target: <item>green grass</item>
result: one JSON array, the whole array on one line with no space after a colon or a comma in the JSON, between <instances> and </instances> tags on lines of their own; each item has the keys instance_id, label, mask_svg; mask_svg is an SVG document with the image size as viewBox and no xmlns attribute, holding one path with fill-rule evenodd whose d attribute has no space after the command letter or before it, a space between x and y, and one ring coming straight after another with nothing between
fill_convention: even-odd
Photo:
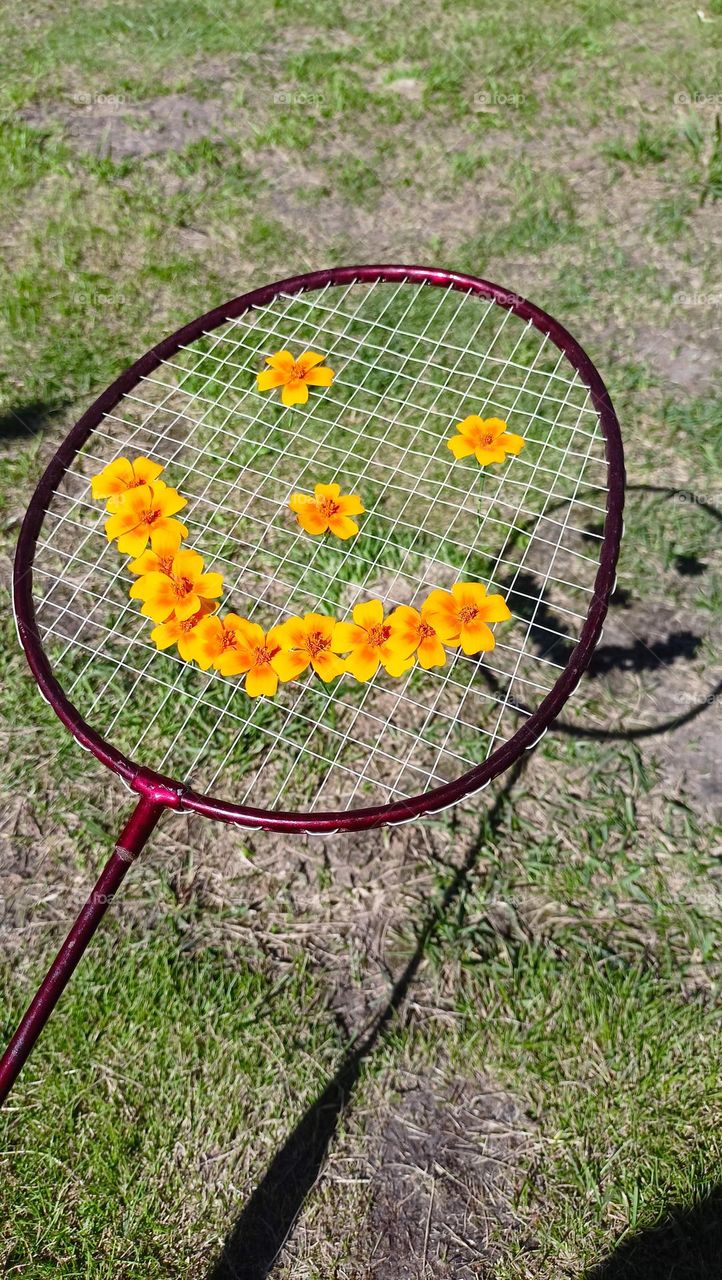
<instances>
[{"instance_id":1,"label":"green grass","mask_svg":"<svg viewBox=\"0 0 722 1280\"><path fill-rule=\"evenodd\" d=\"M295 1119L323 1086L340 1050L333 1022L313 1011L315 989L302 958L280 977L247 960L209 948L198 954L183 953L183 933L169 923L148 937L111 928L89 955L57 1020L53 1040L44 1042L14 1097L8 1119L26 1117L7 1137L5 1154L24 1193L13 1214L12 1243L5 1257L6 1271L46 1276L165 1275L169 1266L194 1267L200 1214L206 1246L220 1242L225 1214L233 1203L232 1178L223 1189L224 1172L234 1167L240 1134L261 1131L267 1159L288 1120L286 1088L292 1083ZM57 1081L53 1097L38 1107L38 1091L49 1076ZM17 1001L5 1012L4 1031L20 1011ZM99 1233L106 1242L98 1259Z\"/></svg>"},{"instance_id":2,"label":"green grass","mask_svg":"<svg viewBox=\"0 0 722 1280\"><path fill-rule=\"evenodd\" d=\"M683 1214L721 1183L719 833L696 782L710 762L710 707L687 726L660 738L635 733L711 698L719 656L720 380L670 384L667 370L679 345L709 354L720 312L714 228L722 192L716 94L722 26L716 0L703 23L682 3L495 5L349 8L331 0L274 4L90 5L76 1L11 14L0 55L0 264L1 420L0 543L7 567L25 506L51 450L97 392L159 337L225 298L280 275L346 260L426 260L487 274L559 315L601 367L623 424L630 482L619 592L603 642L619 660L584 683L563 718L578 734L547 734L496 815L490 791L455 813L391 834L312 844L167 818L65 996L1 1120L0 1258L8 1276L206 1277L236 1219L306 1107L325 1089L365 1011L380 1007L464 857L470 870L427 936L410 998L366 1060L323 1167L273 1272L282 1280L361 1280L386 1247L372 1204L387 1172L368 1163L400 1100L435 1078L508 1090L530 1120L535 1152L513 1176L513 1213L491 1225L498 1280L577 1276L672 1213ZM0 787L7 866L0 1019L8 1035L128 810L128 796L70 740L36 692L15 639L5 577L0 642ZM165 137L152 157L95 154L81 131L100 95L119 95L128 138L149 119L143 105L178 92L218 108L214 135ZM228 446L227 467L270 462L285 442L279 413L268 405L265 440ZM171 703L149 730L144 706L129 707L122 732L162 742L179 709ZM248 732L234 754L234 778L244 779L258 762L263 735ZM323 591L335 552L320 548L308 562L309 593ZM191 723L184 746L191 758L214 727L208 708ZM422 567L423 548L406 534L389 554ZM427 1278L450 1274L430 1232ZM391 395L404 362L369 383ZM107 719L124 698L120 679L107 691ZM212 554L238 555L219 525ZM348 571L327 603L336 607L354 578ZM373 451L372 430L355 445L361 460ZM259 704L256 725L273 728L273 712ZM681 655L663 643L680 634L690 645Z\"/></svg>"}]
</instances>

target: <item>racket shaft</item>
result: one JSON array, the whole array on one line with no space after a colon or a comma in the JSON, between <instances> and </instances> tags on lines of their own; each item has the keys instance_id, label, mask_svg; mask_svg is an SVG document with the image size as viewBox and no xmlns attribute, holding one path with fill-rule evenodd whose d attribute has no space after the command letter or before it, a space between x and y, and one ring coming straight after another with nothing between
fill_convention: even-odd
<instances>
[{"instance_id":1,"label":"racket shaft","mask_svg":"<svg viewBox=\"0 0 722 1280\"><path fill-rule=\"evenodd\" d=\"M86 902L61 947L13 1036L0 1062L0 1106L4 1103L13 1085L34 1047L58 1000L113 899L132 863L144 846L164 807L143 797L138 803Z\"/></svg>"}]
</instances>

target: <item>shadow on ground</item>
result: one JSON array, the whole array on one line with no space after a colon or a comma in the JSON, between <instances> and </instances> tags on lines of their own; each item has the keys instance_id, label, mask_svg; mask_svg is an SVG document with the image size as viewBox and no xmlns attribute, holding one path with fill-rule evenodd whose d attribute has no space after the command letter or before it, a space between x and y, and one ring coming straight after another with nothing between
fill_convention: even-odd
<instances>
[{"instance_id":1,"label":"shadow on ground","mask_svg":"<svg viewBox=\"0 0 722 1280\"><path fill-rule=\"evenodd\" d=\"M41 435L53 425L53 419L62 406L41 401L32 401L25 404L20 404L0 412L0 443L26 439Z\"/></svg>"},{"instance_id":2,"label":"shadow on ground","mask_svg":"<svg viewBox=\"0 0 722 1280\"><path fill-rule=\"evenodd\" d=\"M686 628L672 629L665 634L650 638L635 635L624 615L634 602L634 593L618 586L611 597L607 623L616 622L626 638L624 642L600 643L594 651L586 673L587 678L600 679L619 673L670 675L674 665L691 662L699 656L705 638ZM517 574L505 584L513 613L529 624L529 640L541 656L565 664L573 652L574 640L560 615L543 597L542 585L534 573L527 570ZM691 723L717 702L722 693L722 680L716 680L699 700L671 691L670 701L677 697L685 706L678 713L666 715L649 724L628 724L605 728L557 718L552 725L553 732L573 737L598 741L637 741L671 733ZM722 512L713 504L678 488L639 483L627 485L627 493L645 494L663 501L691 501L717 525L722 527ZM674 562L680 577L702 577L710 567L692 554L679 553ZM479 670L495 693L502 697L504 689L482 664ZM532 709L519 702L519 707L527 713Z\"/></svg>"},{"instance_id":3,"label":"shadow on ground","mask_svg":"<svg viewBox=\"0 0 722 1280\"><path fill-rule=\"evenodd\" d=\"M208 1276L208 1280L266 1280L320 1172L344 1109L348 1106L366 1061L382 1040L411 987L429 943L466 882L480 852L481 842L499 828L507 798L525 767L522 760L513 769L459 869L455 873L440 902L430 912L418 931L415 951L394 986L387 1004L344 1058L336 1074L286 1139L243 1209ZM722 1189L694 1210L674 1212L666 1224L628 1239L607 1259L585 1275L590 1280L722 1280ZM688 630L678 630L650 644L629 632L629 643L599 646L588 674L603 678L615 671L643 672L693 660L703 639ZM687 706L684 711L649 725L604 729L555 721L554 730L579 737L632 740L673 732L697 718L722 691L722 682L702 699ZM549 651L549 627L556 631L564 651L558 660L567 661L572 647L552 609L545 613L543 600L527 617L524 592L538 601L540 596L533 574L528 584L518 577L515 584L522 594L514 600L513 609L529 622L531 639ZM633 487L669 499L679 491L642 485ZM689 575L705 569L684 559L677 571ZM708 514L721 523L722 514L709 504L703 504ZM630 602L620 591L613 602L623 610Z\"/></svg>"},{"instance_id":4,"label":"shadow on ground","mask_svg":"<svg viewBox=\"0 0 722 1280\"><path fill-rule=\"evenodd\" d=\"M523 772L526 762L524 757L511 770L480 830L438 904L431 910L418 931L415 949L403 972L395 983L388 1001L359 1042L347 1053L334 1077L305 1114L275 1156L261 1182L252 1194L225 1243L220 1257L209 1273L208 1280L266 1280L319 1174L342 1113L349 1103L365 1062L383 1038L405 998L420 966L427 946L465 884L480 853L483 840L490 838L501 824L508 795Z\"/></svg>"},{"instance_id":5,"label":"shadow on ground","mask_svg":"<svg viewBox=\"0 0 722 1280\"><path fill-rule=\"evenodd\" d=\"M719 1280L722 1275L722 1188L716 1188L709 1197L691 1210L675 1209L661 1226L641 1232L627 1239L604 1261L585 1274L585 1280Z\"/></svg>"}]
</instances>

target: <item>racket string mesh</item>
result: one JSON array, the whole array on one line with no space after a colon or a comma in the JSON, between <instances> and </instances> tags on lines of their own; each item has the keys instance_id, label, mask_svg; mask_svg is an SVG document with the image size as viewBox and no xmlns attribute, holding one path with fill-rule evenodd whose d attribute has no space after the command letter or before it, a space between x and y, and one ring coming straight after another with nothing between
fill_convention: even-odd
<instances>
[{"instance_id":1,"label":"racket string mesh","mask_svg":"<svg viewBox=\"0 0 722 1280\"><path fill-rule=\"evenodd\" d=\"M464 774L509 739L554 685L570 656L591 602L602 540L607 478L603 434L587 389L558 348L539 330L488 300L447 288L378 282L284 296L228 322L177 353L139 383L94 430L53 497L39 537L34 570L37 620L55 675L86 721L131 759L227 801L309 812L357 807L418 795ZM378 596L389 606L420 603L431 589L474 580L506 595L514 618L496 629L496 649L472 658L450 651L446 667L393 679L383 673L364 686L345 675L328 687L312 676L282 687L274 700L247 698L242 680L205 672L153 647L150 624L130 599L127 561L104 536L104 506L91 500L88 479L114 457L145 454L165 465L164 479L190 500L181 517L189 530L188 543L225 576L223 607L270 627L289 614L317 610L345 618L358 601ZM304 534L288 508L289 495L333 480L360 496L366 508L359 536L346 542ZM255 387L265 357L282 348L318 350L337 374L330 389L312 390L307 406L288 408ZM498 467L481 469L473 458L456 463L446 445L457 421L471 413L501 417L527 441L522 453Z\"/></svg>"}]
</instances>

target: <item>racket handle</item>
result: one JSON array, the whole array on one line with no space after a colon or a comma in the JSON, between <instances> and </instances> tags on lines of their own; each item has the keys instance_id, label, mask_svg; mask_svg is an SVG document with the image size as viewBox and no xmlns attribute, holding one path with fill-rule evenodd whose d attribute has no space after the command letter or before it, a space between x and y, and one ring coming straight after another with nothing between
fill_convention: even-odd
<instances>
[{"instance_id":1,"label":"racket handle","mask_svg":"<svg viewBox=\"0 0 722 1280\"><path fill-rule=\"evenodd\" d=\"M0 1061L0 1106L4 1103L16 1079L35 1045L57 1002L131 865L141 851L154 828L165 806L157 801L142 796L120 835L115 848L35 995Z\"/></svg>"}]
</instances>

